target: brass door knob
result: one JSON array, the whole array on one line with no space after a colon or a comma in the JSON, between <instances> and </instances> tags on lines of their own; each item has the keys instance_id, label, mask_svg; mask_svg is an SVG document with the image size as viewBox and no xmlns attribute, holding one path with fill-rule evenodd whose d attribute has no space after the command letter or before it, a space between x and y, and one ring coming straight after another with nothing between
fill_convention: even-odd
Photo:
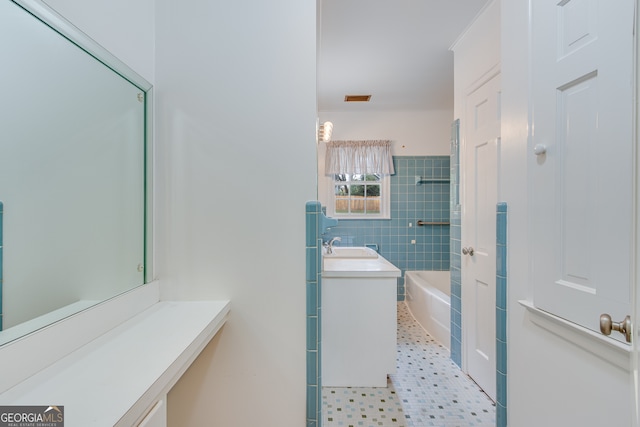
<instances>
[{"instance_id":1,"label":"brass door knob","mask_svg":"<svg viewBox=\"0 0 640 427\"><path fill-rule=\"evenodd\" d=\"M605 313L600 316L600 331L605 335L610 335L612 331L618 331L623 334L624 334L627 342L631 343L632 333L632 324L630 316L628 315L620 322L613 322L610 315Z\"/></svg>"}]
</instances>

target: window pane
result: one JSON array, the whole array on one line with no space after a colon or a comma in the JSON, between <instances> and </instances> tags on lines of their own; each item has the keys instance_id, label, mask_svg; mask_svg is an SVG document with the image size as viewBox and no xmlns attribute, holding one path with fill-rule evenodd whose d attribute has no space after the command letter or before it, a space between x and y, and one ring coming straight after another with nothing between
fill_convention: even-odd
<instances>
[{"instance_id":1,"label":"window pane","mask_svg":"<svg viewBox=\"0 0 640 427\"><path fill-rule=\"evenodd\" d=\"M381 179L381 175L379 174L369 174L371 175L366 175L365 180L368 181L378 181L378 183Z\"/></svg>"},{"instance_id":2,"label":"window pane","mask_svg":"<svg viewBox=\"0 0 640 427\"><path fill-rule=\"evenodd\" d=\"M349 194L349 186L347 185L336 185L335 188L335 193L336 197L344 196L348 196Z\"/></svg>"},{"instance_id":3,"label":"window pane","mask_svg":"<svg viewBox=\"0 0 640 427\"><path fill-rule=\"evenodd\" d=\"M349 198L347 197L337 197L335 203L335 212L344 214L349 212Z\"/></svg>"},{"instance_id":4,"label":"window pane","mask_svg":"<svg viewBox=\"0 0 640 427\"><path fill-rule=\"evenodd\" d=\"M365 186L363 185L351 185L351 195L354 196L364 196L365 194Z\"/></svg>"},{"instance_id":5,"label":"window pane","mask_svg":"<svg viewBox=\"0 0 640 427\"><path fill-rule=\"evenodd\" d=\"M369 214L380 214L380 208L381 198L379 197L367 197L366 202L366 213Z\"/></svg>"},{"instance_id":6,"label":"window pane","mask_svg":"<svg viewBox=\"0 0 640 427\"><path fill-rule=\"evenodd\" d=\"M369 197L378 197L381 195L380 190L381 185L374 185L370 184L366 186L366 196Z\"/></svg>"},{"instance_id":7,"label":"window pane","mask_svg":"<svg viewBox=\"0 0 640 427\"><path fill-rule=\"evenodd\" d=\"M349 195L349 185L334 185L335 197L335 213L348 213Z\"/></svg>"},{"instance_id":8,"label":"window pane","mask_svg":"<svg viewBox=\"0 0 640 427\"><path fill-rule=\"evenodd\" d=\"M352 181L364 181L365 179L365 175L359 174L354 174L352 177Z\"/></svg>"},{"instance_id":9,"label":"window pane","mask_svg":"<svg viewBox=\"0 0 640 427\"><path fill-rule=\"evenodd\" d=\"M353 196L351 199L351 213L356 214L361 214L365 212L364 207L364 201L365 201L364 197L360 196Z\"/></svg>"}]
</instances>

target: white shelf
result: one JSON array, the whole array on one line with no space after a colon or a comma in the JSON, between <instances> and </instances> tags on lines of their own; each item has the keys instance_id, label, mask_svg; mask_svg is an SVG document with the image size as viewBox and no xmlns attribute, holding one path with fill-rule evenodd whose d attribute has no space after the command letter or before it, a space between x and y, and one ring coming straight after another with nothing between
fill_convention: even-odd
<instances>
[{"instance_id":1,"label":"white shelf","mask_svg":"<svg viewBox=\"0 0 640 427\"><path fill-rule=\"evenodd\" d=\"M65 407L65 426L130 426L142 418L159 396L166 394L193 361L225 323L230 309L228 301L209 301L177 302L161 301L123 323L0 395L0 405L60 405Z\"/></svg>"},{"instance_id":2,"label":"white shelf","mask_svg":"<svg viewBox=\"0 0 640 427\"><path fill-rule=\"evenodd\" d=\"M532 301L524 300L519 300L518 303L527 309L531 322L553 334L554 334L584 350L589 352L609 363L621 369L628 371L632 370L631 361L631 346L564 319L535 307Z\"/></svg>"}]
</instances>

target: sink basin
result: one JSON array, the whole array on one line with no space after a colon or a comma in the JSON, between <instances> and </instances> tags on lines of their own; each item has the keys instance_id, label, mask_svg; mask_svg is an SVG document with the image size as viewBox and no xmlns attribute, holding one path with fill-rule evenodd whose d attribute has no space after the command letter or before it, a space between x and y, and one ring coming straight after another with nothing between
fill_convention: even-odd
<instances>
[{"instance_id":1,"label":"sink basin","mask_svg":"<svg viewBox=\"0 0 640 427\"><path fill-rule=\"evenodd\" d=\"M331 254L327 253L325 248L323 251L323 256L330 258L378 258L378 253L374 250L370 248L366 247L347 247L333 246Z\"/></svg>"}]
</instances>

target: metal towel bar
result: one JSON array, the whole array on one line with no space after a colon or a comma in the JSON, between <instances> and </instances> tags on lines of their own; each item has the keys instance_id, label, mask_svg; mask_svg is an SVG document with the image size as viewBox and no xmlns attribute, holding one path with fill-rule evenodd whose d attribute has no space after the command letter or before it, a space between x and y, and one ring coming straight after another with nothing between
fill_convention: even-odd
<instances>
[{"instance_id":1,"label":"metal towel bar","mask_svg":"<svg viewBox=\"0 0 640 427\"><path fill-rule=\"evenodd\" d=\"M435 222L418 220L417 223L418 226L431 225L450 225L450 222Z\"/></svg>"}]
</instances>

